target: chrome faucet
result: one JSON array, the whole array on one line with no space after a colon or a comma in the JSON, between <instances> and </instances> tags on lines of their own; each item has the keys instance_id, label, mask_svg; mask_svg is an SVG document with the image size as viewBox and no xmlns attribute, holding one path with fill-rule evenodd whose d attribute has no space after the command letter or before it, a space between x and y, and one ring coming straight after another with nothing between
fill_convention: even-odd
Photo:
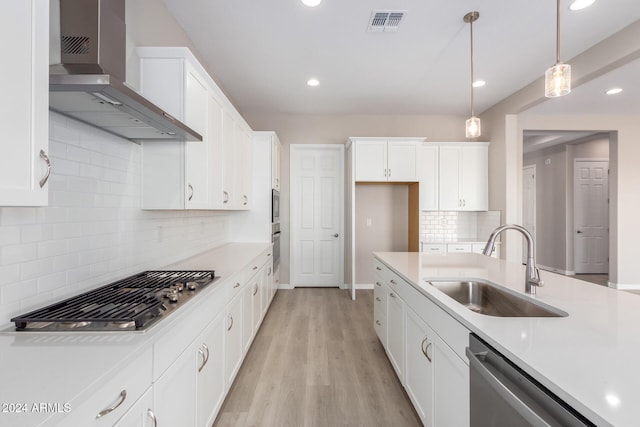
<instances>
[{"instance_id":1,"label":"chrome faucet","mask_svg":"<svg viewBox=\"0 0 640 427\"><path fill-rule=\"evenodd\" d=\"M533 238L529 231L521 226L513 224L506 224L495 229L491 234L483 251L483 255L490 256L494 249L496 239L500 233L508 229L513 229L522 233L527 241L527 258L526 265L525 288L526 294L535 295L536 291L536 287L541 287L544 283L540 278L539 270L536 265L535 258L535 246Z\"/></svg>"}]
</instances>

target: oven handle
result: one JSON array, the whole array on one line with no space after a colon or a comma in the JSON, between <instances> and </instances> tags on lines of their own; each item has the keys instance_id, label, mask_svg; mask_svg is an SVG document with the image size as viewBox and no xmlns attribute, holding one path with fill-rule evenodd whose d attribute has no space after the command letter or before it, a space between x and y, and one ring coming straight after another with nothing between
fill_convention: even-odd
<instances>
[{"instance_id":1,"label":"oven handle","mask_svg":"<svg viewBox=\"0 0 640 427\"><path fill-rule=\"evenodd\" d=\"M478 356L486 356L488 351L473 353L468 346L465 351L470 363L470 368L476 371L498 394L506 402L526 420L532 425L548 426L549 424L529 407L520 399L503 383L492 373Z\"/></svg>"},{"instance_id":2,"label":"oven handle","mask_svg":"<svg viewBox=\"0 0 640 427\"><path fill-rule=\"evenodd\" d=\"M281 231L278 231L271 234L274 236L282 234L281 233Z\"/></svg>"}]
</instances>

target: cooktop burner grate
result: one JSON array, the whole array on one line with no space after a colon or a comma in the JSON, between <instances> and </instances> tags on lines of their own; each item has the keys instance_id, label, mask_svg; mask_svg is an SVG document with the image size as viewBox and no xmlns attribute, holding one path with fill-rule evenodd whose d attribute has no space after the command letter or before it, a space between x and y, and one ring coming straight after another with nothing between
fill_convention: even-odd
<instances>
[{"instance_id":1,"label":"cooktop burner grate","mask_svg":"<svg viewBox=\"0 0 640 427\"><path fill-rule=\"evenodd\" d=\"M141 329L151 324L164 312L168 310L168 305L173 309L177 306L176 302L185 302L193 296L195 292L213 281L215 277L215 271L146 271L79 295L13 318L17 330L112 330ZM180 287L183 297L165 306L165 292L175 286Z\"/></svg>"}]
</instances>

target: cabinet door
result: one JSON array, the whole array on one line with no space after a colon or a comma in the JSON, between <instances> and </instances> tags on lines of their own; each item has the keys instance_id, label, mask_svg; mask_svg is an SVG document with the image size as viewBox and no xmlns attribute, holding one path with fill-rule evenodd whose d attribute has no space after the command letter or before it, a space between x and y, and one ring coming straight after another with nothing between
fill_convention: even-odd
<instances>
[{"instance_id":1,"label":"cabinet door","mask_svg":"<svg viewBox=\"0 0 640 427\"><path fill-rule=\"evenodd\" d=\"M472 146L465 146L462 150L461 188L462 210L485 211L488 209L488 150L486 146Z\"/></svg>"},{"instance_id":2,"label":"cabinet door","mask_svg":"<svg viewBox=\"0 0 640 427\"><path fill-rule=\"evenodd\" d=\"M236 194L235 169L236 168L235 161L236 157L235 142L235 124L233 119L227 111L224 110L222 124L222 141L223 177L222 181L223 207L226 209L233 209L239 201L239 199Z\"/></svg>"},{"instance_id":3,"label":"cabinet door","mask_svg":"<svg viewBox=\"0 0 640 427\"><path fill-rule=\"evenodd\" d=\"M252 299L252 306L253 313L252 315L254 336L256 334L262 319L261 294L260 290L262 287L264 271L262 269L255 277L253 284Z\"/></svg>"},{"instance_id":4,"label":"cabinet door","mask_svg":"<svg viewBox=\"0 0 640 427\"><path fill-rule=\"evenodd\" d=\"M225 394L224 357L225 316L220 316L210 324L196 341L197 387L197 427L212 426L218 411L222 404Z\"/></svg>"},{"instance_id":5,"label":"cabinet door","mask_svg":"<svg viewBox=\"0 0 640 427\"><path fill-rule=\"evenodd\" d=\"M405 388L413 404L425 427L433 426L434 383L433 343L432 338L434 334L431 330L411 309L407 307L406 312L406 377Z\"/></svg>"},{"instance_id":6,"label":"cabinet door","mask_svg":"<svg viewBox=\"0 0 640 427\"><path fill-rule=\"evenodd\" d=\"M417 163L420 144L414 141L389 141L387 144L387 180L397 182L413 182L418 181Z\"/></svg>"},{"instance_id":7,"label":"cabinet door","mask_svg":"<svg viewBox=\"0 0 640 427\"><path fill-rule=\"evenodd\" d=\"M439 161L438 157L439 151L439 147L434 145L423 144L421 150L421 158L419 171L420 177L420 210L438 210L439 178Z\"/></svg>"},{"instance_id":8,"label":"cabinet door","mask_svg":"<svg viewBox=\"0 0 640 427\"><path fill-rule=\"evenodd\" d=\"M402 384L404 384L404 338L405 334L404 325L404 313L405 307L403 301L397 293L392 289L387 288L388 295L387 306L387 352L390 360Z\"/></svg>"},{"instance_id":9,"label":"cabinet door","mask_svg":"<svg viewBox=\"0 0 640 427\"><path fill-rule=\"evenodd\" d=\"M242 304L243 300L242 298L243 292L239 292L229 304L227 308L225 336L225 359L224 363L225 369L225 390L229 389L242 362L243 348L242 310L243 308Z\"/></svg>"},{"instance_id":10,"label":"cabinet door","mask_svg":"<svg viewBox=\"0 0 640 427\"><path fill-rule=\"evenodd\" d=\"M271 174L272 178L272 188L280 191L280 166L281 146L279 140L274 136L271 143L271 162L272 170Z\"/></svg>"},{"instance_id":11,"label":"cabinet door","mask_svg":"<svg viewBox=\"0 0 640 427\"><path fill-rule=\"evenodd\" d=\"M150 386L149 388L126 413L123 417L114 424L113 427L156 427L157 425L154 419L156 416L153 410L153 398L152 389Z\"/></svg>"},{"instance_id":12,"label":"cabinet door","mask_svg":"<svg viewBox=\"0 0 640 427\"><path fill-rule=\"evenodd\" d=\"M253 313L253 305L255 297L253 294L255 286L255 276L245 284L242 291L243 309L242 334L242 342L243 354L247 351L250 346L254 331Z\"/></svg>"},{"instance_id":13,"label":"cabinet door","mask_svg":"<svg viewBox=\"0 0 640 427\"><path fill-rule=\"evenodd\" d=\"M202 142L185 141L185 209L203 209L212 208L211 191L210 187L212 180L209 176L210 167L209 163L212 159L212 155L207 123L209 116L207 109L209 102L208 88L204 81L187 62L185 68L185 94L184 99L185 109L185 123L204 136Z\"/></svg>"},{"instance_id":14,"label":"cabinet door","mask_svg":"<svg viewBox=\"0 0 640 427\"><path fill-rule=\"evenodd\" d=\"M165 372L153 386L154 394L154 402L153 409L157 418L159 425L174 426L182 426L186 427L195 426L196 404L196 359L193 355L191 349L187 349L182 354Z\"/></svg>"},{"instance_id":15,"label":"cabinet door","mask_svg":"<svg viewBox=\"0 0 640 427\"><path fill-rule=\"evenodd\" d=\"M379 141L375 140L369 141L355 141L355 177L356 181L369 181L373 182L380 181L387 181L387 141Z\"/></svg>"},{"instance_id":16,"label":"cabinet door","mask_svg":"<svg viewBox=\"0 0 640 427\"><path fill-rule=\"evenodd\" d=\"M460 189L461 183L460 179L461 171L461 151L460 147L455 147L441 146L439 149L439 210L461 210L461 200Z\"/></svg>"},{"instance_id":17,"label":"cabinet door","mask_svg":"<svg viewBox=\"0 0 640 427\"><path fill-rule=\"evenodd\" d=\"M439 336L434 334L432 339L433 343L434 383L434 425L439 426L458 426L462 427L469 426L470 421L469 402L469 367Z\"/></svg>"},{"instance_id":18,"label":"cabinet door","mask_svg":"<svg viewBox=\"0 0 640 427\"><path fill-rule=\"evenodd\" d=\"M223 200L224 159L223 142L223 110L218 100L210 93L208 97L208 104L207 109L208 115L206 136L208 141L210 158L209 169L208 175L210 180L208 184L210 189L211 204L214 209L221 209L224 207Z\"/></svg>"},{"instance_id":19,"label":"cabinet door","mask_svg":"<svg viewBox=\"0 0 640 427\"><path fill-rule=\"evenodd\" d=\"M49 3L36 0L0 1L0 36L3 41L2 53L5 58L10 58L11 65L4 66L0 83L0 90L3 94L4 102L0 103L0 115L3 125L2 155L0 157L0 206L46 206L48 202L48 187L46 183L49 175L48 168L49 97L48 86L48 53Z\"/></svg>"},{"instance_id":20,"label":"cabinet door","mask_svg":"<svg viewBox=\"0 0 640 427\"><path fill-rule=\"evenodd\" d=\"M236 184L236 193L239 197L235 199L235 209L245 210L250 209L252 200L252 159L253 155L252 150L253 139L251 133L244 129L236 122L234 134L236 141L235 140L236 159L235 164L234 177Z\"/></svg>"}]
</instances>

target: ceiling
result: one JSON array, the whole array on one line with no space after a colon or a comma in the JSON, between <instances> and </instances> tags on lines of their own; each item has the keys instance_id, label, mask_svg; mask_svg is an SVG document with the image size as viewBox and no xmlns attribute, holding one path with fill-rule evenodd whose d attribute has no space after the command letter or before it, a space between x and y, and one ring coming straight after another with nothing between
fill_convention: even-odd
<instances>
[{"instance_id":1,"label":"ceiling","mask_svg":"<svg viewBox=\"0 0 640 427\"><path fill-rule=\"evenodd\" d=\"M164 0L215 75L218 83L242 112L310 114L429 114L468 115L470 102L469 25L463 22L463 16L474 9L480 12L480 18L474 25L475 76L487 82L486 86L476 89L476 112L480 113L543 75L545 70L555 62L555 1L551 0L385 0L324 0L316 9L305 6L298 0L188 0ZM593 6L578 12L568 11L569 0L562 0L562 59L573 57L640 18L640 0L597 0ZM406 10L397 32L368 33L366 29L373 9L378 10ZM307 87L306 82L312 76L320 81L318 88Z\"/></svg>"}]
</instances>

